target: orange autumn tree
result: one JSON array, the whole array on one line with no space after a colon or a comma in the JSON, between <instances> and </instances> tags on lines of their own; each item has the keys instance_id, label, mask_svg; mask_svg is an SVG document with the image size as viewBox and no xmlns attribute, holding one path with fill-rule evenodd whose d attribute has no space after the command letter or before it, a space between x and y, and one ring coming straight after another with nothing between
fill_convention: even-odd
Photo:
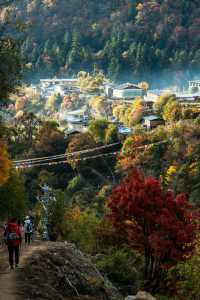
<instances>
[{"instance_id":1,"label":"orange autumn tree","mask_svg":"<svg viewBox=\"0 0 200 300\"><path fill-rule=\"evenodd\" d=\"M114 189L108 205L111 211L110 216L115 228L124 233L128 238L129 244L136 250L140 252L144 256L145 264L145 277L147 284L146 288L152 290L156 287L158 287L164 276L165 271L174 266L177 262L182 261L191 256L194 249L195 234L196 230L195 215L192 206L188 203L185 194L180 194L175 197L172 192L163 190L159 181L152 177L144 177L137 171L135 171L130 175L118 186Z\"/></svg>"},{"instance_id":2,"label":"orange autumn tree","mask_svg":"<svg viewBox=\"0 0 200 300\"><path fill-rule=\"evenodd\" d=\"M8 180L9 174L11 163L8 156L7 148L5 144L1 139L0 141L0 186L4 184Z\"/></svg>"}]
</instances>

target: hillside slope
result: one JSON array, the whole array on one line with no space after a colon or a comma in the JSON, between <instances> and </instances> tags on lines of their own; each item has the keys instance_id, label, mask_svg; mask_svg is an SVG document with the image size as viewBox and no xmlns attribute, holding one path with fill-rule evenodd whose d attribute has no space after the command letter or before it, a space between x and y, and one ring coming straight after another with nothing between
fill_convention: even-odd
<instances>
[{"instance_id":1,"label":"hillside slope","mask_svg":"<svg viewBox=\"0 0 200 300\"><path fill-rule=\"evenodd\" d=\"M200 17L200 4L198 0L115 0L103 1L91 0L34 0L30 1L22 0L13 11L13 15L23 21L26 26L21 49L26 65L26 76L30 77L34 74L45 76L54 75L73 74L82 69L92 70L96 67L102 69L112 77L117 79L127 73L139 77L144 74L150 74L164 70L181 70L185 68L189 70L198 71L200 66Z\"/></svg>"}]
</instances>

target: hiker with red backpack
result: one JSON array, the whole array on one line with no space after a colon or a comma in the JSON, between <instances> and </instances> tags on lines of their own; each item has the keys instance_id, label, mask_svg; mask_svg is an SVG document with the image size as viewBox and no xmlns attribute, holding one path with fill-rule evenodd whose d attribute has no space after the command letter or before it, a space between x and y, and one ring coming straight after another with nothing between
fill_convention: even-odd
<instances>
[{"instance_id":1,"label":"hiker with red backpack","mask_svg":"<svg viewBox=\"0 0 200 300\"><path fill-rule=\"evenodd\" d=\"M19 261L19 255L20 247L22 240L22 235L20 227L17 223L17 219L16 218L12 218L8 223L5 229L4 236L5 242L8 248L9 255L9 259L10 267L12 270L14 267L14 257L15 259L15 267L18 267Z\"/></svg>"}]
</instances>

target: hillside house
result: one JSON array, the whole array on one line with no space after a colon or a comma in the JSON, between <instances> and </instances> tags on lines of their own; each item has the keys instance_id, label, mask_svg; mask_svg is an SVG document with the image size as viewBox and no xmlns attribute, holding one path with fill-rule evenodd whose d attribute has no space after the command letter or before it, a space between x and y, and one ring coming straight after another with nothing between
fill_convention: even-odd
<instances>
[{"instance_id":1,"label":"hillside house","mask_svg":"<svg viewBox=\"0 0 200 300\"><path fill-rule=\"evenodd\" d=\"M73 131L75 130L79 132L85 132L87 128L89 122L89 118L87 110L87 107L83 107L83 108L78 110L72 111L65 111L60 112L59 119L61 124L67 124L68 128L68 130L72 130Z\"/></svg>"},{"instance_id":2,"label":"hillside house","mask_svg":"<svg viewBox=\"0 0 200 300\"><path fill-rule=\"evenodd\" d=\"M200 80L193 80L189 81L189 89L191 90L195 88L199 91L200 91Z\"/></svg>"},{"instance_id":3,"label":"hillside house","mask_svg":"<svg viewBox=\"0 0 200 300\"><path fill-rule=\"evenodd\" d=\"M161 125L164 125L165 123L163 119L158 116L154 115L148 115L150 116L146 116L142 119L144 120L143 125L147 130L151 130Z\"/></svg>"},{"instance_id":4,"label":"hillside house","mask_svg":"<svg viewBox=\"0 0 200 300\"><path fill-rule=\"evenodd\" d=\"M84 121L81 119L70 117L66 120L65 121L61 121L60 123L62 126L66 126L67 124L67 128L66 132L70 133L71 134L75 132L79 133L84 132L86 132L88 127L88 122Z\"/></svg>"},{"instance_id":5,"label":"hillside house","mask_svg":"<svg viewBox=\"0 0 200 300\"><path fill-rule=\"evenodd\" d=\"M142 102L143 104L143 108L144 106L145 110L152 110L153 108L154 102L152 101L144 101Z\"/></svg>"},{"instance_id":6,"label":"hillside house","mask_svg":"<svg viewBox=\"0 0 200 300\"><path fill-rule=\"evenodd\" d=\"M108 98L112 98L113 94L114 86L113 84L106 84L104 87L105 94Z\"/></svg>"},{"instance_id":7,"label":"hillside house","mask_svg":"<svg viewBox=\"0 0 200 300\"><path fill-rule=\"evenodd\" d=\"M47 87L57 85L67 87L73 87L77 85L77 79L62 79L55 78L51 79L42 79L40 80L40 84L41 88L42 88L46 89Z\"/></svg>"},{"instance_id":8,"label":"hillside house","mask_svg":"<svg viewBox=\"0 0 200 300\"><path fill-rule=\"evenodd\" d=\"M145 95L145 91L144 90L140 88L136 85L130 83L126 83L118 86L113 89L113 96L111 97L118 99L133 99L137 97L142 97Z\"/></svg>"},{"instance_id":9,"label":"hillside house","mask_svg":"<svg viewBox=\"0 0 200 300\"><path fill-rule=\"evenodd\" d=\"M64 96L71 93L79 93L79 90L77 86L76 87L77 81L76 79L41 79L40 81L40 85L39 85L42 97L47 98L52 95L59 95L63 97Z\"/></svg>"},{"instance_id":10,"label":"hillside house","mask_svg":"<svg viewBox=\"0 0 200 300\"><path fill-rule=\"evenodd\" d=\"M176 100L180 102L194 102L199 100L200 98L200 93L194 93L196 94L189 93L191 94L185 93L177 93L176 96Z\"/></svg>"}]
</instances>

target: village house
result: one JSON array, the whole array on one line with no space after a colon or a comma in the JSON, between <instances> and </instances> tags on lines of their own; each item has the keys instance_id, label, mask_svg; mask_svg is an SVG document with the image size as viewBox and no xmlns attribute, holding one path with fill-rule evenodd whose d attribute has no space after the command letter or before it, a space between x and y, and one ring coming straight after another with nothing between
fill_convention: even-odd
<instances>
[{"instance_id":1,"label":"village house","mask_svg":"<svg viewBox=\"0 0 200 300\"><path fill-rule=\"evenodd\" d=\"M145 91L144 90L140 88L136 85L130 83L126 83L118 86L113 89L113 96L111 97L118 99L133 99L137 97L142 97L145 95Z\"/></svg>"},{"instance_id":2,"label":"village house","mask_svg":"<svg viewBox=\"0 0 200 300\"><path fill-rule=\"evenodd\" d=\"M88 112L87 111L87 107L83 107L82 109L71 111L64 111L60 112L59 119L60 123L62 124L66 123L69 131L73 131L75 130L81 132L85 132L85 131L87 128L89 120Z\"/></svg>"},{"instance_id":3,"label":"village house","mask_svg":"<svg viewBox=\"0 0 200 300\"><path fill-rule=\"evenodd\" d=\"M153 101L143 101L143 107L145 110L146 111L153 111L153 107L154 103Z\"/></svg>"},{"instance_id":4,"label":"village house","mask_svg":"<svg viewBox=\"0 0 200 300\"><path fill-rule=\"evenodd\" d=\"M176 100L180 102L192 102L199 101L200 97L200 93L196 94L195 92L195 94L189 93L191 94L185 93L177 93L176 96Z\"/></svg>"},{"instance_id":5,"label":"village house","mask_svg":"<svg viewBox=\"0 0 200 300\"><path fill-rule=\"evenodd\" d=\"M52 79L41 79L40 81L40 85L39 85L42 97L47 98L50 96L55 94L56 95L64 96L70 93L75 93L79 92L79 90L77 86L77 79L59 79L56 78Z\"/></svg>"},{"instance_id":6,"label":"village house","mask_svg":"<svg viewBox=\"0 0 200 300\"><path fill-rule=\"evenodd\" d=\"M200 91L200 80L193 80L189 81L189 90L191 90L195 88L196 89L198 90L196 91Z\"/></svg>"},{"instance_id":7,"label":"village house","mask_svg":"<svg viewBox=\"0 0 200 300\"><path fill-rule=\"evenodd\" d=\"M120 100L121 99L128 100L132 100L137 97L139 97L143 98L146 92L142 89L137 86L137 85L129 83L125 83L117 86L111 85L106 85L105 88L105 92L106 96L112 99Z\"/></svg>"},{"instance_id":8,"label":"village house","mask_svg":"<svg viewBox=\"0 0 200 300\"><path fill-rule=\"evenodd\" d=\"M113 94L114 84L107 84L104 86L105 94L108 98L112 98Z\"/></svg>"},{"instance_id":9,"label":"village house","mask_svg":"<svg viewBox=\"0 0 200 300\"><path fill-rule=\"evenodd\" d=\"M161 125L164 125L165 123L163 119L158 116L154 115L150 115L148 116L144 116L143 119L144 120L143 125L147 130L151 130Z\"/></svg>"},{"instance_id":10,"label":"village house","mask_svg":"<svg viewBox=\"0 0 200 300\"><path fill-rule=\"evenodd\" d=\"M67 87L73 87L77 85L77 79L71 78L73 79L66 79L60 78L62 79L54 78L52 79L42 79L40 80L40 84L41 88L45 88L44 89L48 87L49 86L57 85Z\"/></svg>"}]
</instances>

